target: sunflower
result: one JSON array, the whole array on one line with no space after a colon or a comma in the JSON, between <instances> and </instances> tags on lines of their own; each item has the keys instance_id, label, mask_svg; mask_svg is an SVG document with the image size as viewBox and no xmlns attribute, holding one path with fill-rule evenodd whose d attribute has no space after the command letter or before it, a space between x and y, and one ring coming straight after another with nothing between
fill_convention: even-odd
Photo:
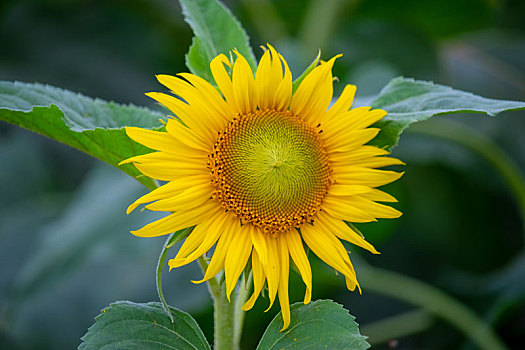
<instances>
[{"instance_id":1,"label":"sunflower","mask_svg":"<svg viewBox=\"0 0 525 350\"><path fill-rule=\"evenodd\" d=\"M376 188L398 179L403 174L376 168L404 163L388 156L388 151L367 144L380 130L368 127L386 115L385 111L368 107L351 108L356 89L355 85L346 85L339 99L330 106L333 94L332 66L339 55L315 67L304 79L293 94L292 76L286 60L269 44L259 63L255 76L245 58L236 50L234 64L223 53L212 60L210 66L217 88L194 74L182 73L177 76L160 75L156 78L176 96L155 92L146 94L173 112L176 117L168 118L164 132L132 127L126 127L127 136L157 152L129 158L121 163L133 163L140 172L165 184L140 198L128 207L128 213L143 203L148 210L172 212L165 217L131 233L143 237L161 236L189 227L195 227L174 258L169 261L170 270L188 264L214 248L212 256L202 282L211 279L223 270L228 300L250 258L253 275L253 293L243 307L244 311L251 309L266 283L271 307L277 295L280 303L285 329L290 323L288 286L290 258L298 269L306 287L304 304L311 302L312 273L304 245L325 262L345 276L347 288L352 291L359 287L355 271L341 240L350 242L378 255L376 249L346 223L374 222L378 218L398 218L401 214L398 210L377 202L396 202L394 197Z\"/></svg>"}]
</instances>

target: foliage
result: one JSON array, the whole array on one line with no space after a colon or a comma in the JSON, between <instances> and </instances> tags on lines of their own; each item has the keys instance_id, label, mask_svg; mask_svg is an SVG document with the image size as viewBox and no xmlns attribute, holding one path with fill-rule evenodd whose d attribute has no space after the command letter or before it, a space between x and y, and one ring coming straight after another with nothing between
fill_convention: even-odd
<instances>
[{"instance_id":1,"label":"foliage","mask_svg":"<svg viewBox=\"0 0 525 350\"><path fill-rule=\"evenodd\" d=\"M366 337L360 335L358 325L355 321L355 317L351 315L340 305L330 300L316 300L306 305L299 303L290 306L292 321L288 330L280 332L282 321L282 317L279 313L270 324L260 340L257 350L267 350L289 348L294 348L298 349L307 348L357 349L367 349L371 346L365 341Z\"/></svg>"},{"instance_id":2,"label":"foliage","mask_svg":"<svg viewBox=\"0 0 525 350\"><path fill-rule=\"evenodd\" d=\"M525 109L525 102L508 101L485 98L466 92L453 89L449 87L430 82L420 81L400 77L392 80L384 87L372 103L372 108L381 108L388 112L387 116L375 124L382 132L373 140L372 144L388 149L397 145L400 136L404 129L414 123L426 120L434 116L458 113L483 113L493 116L505 111Z\"/></svg>"},{"instance_id":3,"label":"foliage","mask_svg":"<svg viewBox=\"0 0 525 350\"><path fill-rule=\"evenodd\" d=\"M344 58L336 63L340 83L355 83L374 108L384 108L389 115L376 125L383 130L372 143L392 150L402 132L412 124L438 115L469 112L492 115L525 108L523 103L507 100L522 97L521 60L525 49L519 37L523 24L516 3L506 3L495 9L490 4L468 4L451 0L439 4L409 3L400 7L386 1L348 5L312 0L306 7L303 2L229 2L258 42L269 41L289 57L293 71L308 65L308 60L319 46L323 49L323 57L344 51ZM37 306L47 302L57 314L68 308L63 281L77 276L79 286L116 268L123 276L146 276L137 271L139 265L153 266L155 261L145 260L131 265L126 259L139 259L138 247L132 249L121 243L130 239L121 235L128 230L124 219L114 220L112 227L96 226L99 218L106 222L130 200L115 187L141 191L114 175L103 172L97 175L98 186L79 186L94 179L83 174L91 165L77 153L66 151L0 124L0 155L5 166L0 170L0 251L6 262L2 266L0 344L14 349L39 327L23 327L31 320L47 326L48 313ZM456 294L500 330L500 335L511 345L518 344L515 327L522 317L523 291L519 274L523 270L522 225L506 188L502 186L496 173L481 162L476 155L427 138L406 134L395 152L410 165L403 185L397 185L393 190L401 192L402 211L406 213L401 228L380 224L363 230L369 239L382 244L382 256L373 261L438 285L449 293ZM134 101L139 105L147 103L136 93L152 89L153 72L175 73L184 70L180 65L190 38L178 15L160 1L146 5L135 1L125 5L41 3L0 5L7 66L0 65L4 79L42 80L109 100ZM0 119L60 141L115 166L123 159L150 151L128 139L122 129L125 125L160 128L162 114L149 109L95 99L47 85L0 82ZM192 72L212 81L207 62L219 52L227 55L235 47L256 67L246 32L229 10L218 1L180 1L186 19L195 33L185 63ZM149 321L154 320L170 329L179 325L172 324L157 303L136 304L118 301L97 318L82 346L110 339L128 341L125 338L153 328L152 335L160 329ZM514 114L488 121L461 116L488 136L503 144L503 150L519 161L523 157L523 124ZM340 317L352 330L358 330L352 316L334 302L317 301L305 306L293 305L292 315L302 326L285 333L278 333L279 315L272 322L260 342L260 347L281 336L280 344L289 342L293 346L290 336L308 326L301 324L321 305ZM362 277L364 297L338 294L364 324L404 308L391 300L386 304L368 294L365 272ZM441 346L457 349L464 340L441 326L411 337L426 347L438 346L427 340L432 337L442 339ZM106 254L119 257L123 264L117 264L115 259L97 274L84 275L78 260L89 252L95 261ZM119 279L113 275L113 282L101 283L99 295L93 295L104 306L107 299L129 299L126 287L111 291ZM97 339L102 324L128 317L131 326ZM332 296L337 291L329 286L332 274L317 273L317 296ZM397 74L441 82L503 100L490 99L423 80L392 78ZM199 344L195 347L210 348L198 326L187 318L187 329ZM119 168L151 189L156 184L128 165ZM271 38L273 28L301 36L303 40ZM77 332L83 332L92 316L92 311L80 310L74 317L85 321ZM187 308L192 292L167 298ZM255 336L264 329L264 316L250 319ZM316 17L333 26L331 34L314 26ZM368 290L380 294L389 287L376 280ZM207 335L206 311L197 317ZM243 340L253 348L258 338L251 334ZM26 347L38 347L49 340L33 340ZM98 187L114 188L106 194L95 195ZM506 25L494 33L493 18ZM65 335L58 320L55 339ZM72 48L71 42L83 43L85 49ZM10 277L24 265L21 278ZM257 6L270 6L273 11L258 11ZM402 329L397 332L402 336L416 330ZM171 333L165 339L184 342ZM54 299L45 299L50 293L62 296ZM469 21L468 14L475 14L476 21ZM303 27L315 28L317 36ZM146 320L143 330L136 324ZM265 13L265 16L251 16L250 13ZM464 32L485 29L465 36ZM54 288L44 288L50 280Z\"/></svg>"},{"instance_id":4,"label":"foliage","mask_svg":"<svg viewBox=\"0 0 525 350\"><path fill-rule=\"evenodd\" d=\"M97 317L95 323L82 338L83 342L78 349L83 350L106 348L151 349L167 348L178 349L211 349L204 335L195 321L190 315L182 311L172 308L170 310L174 318L173 323L159 303L153 303L141 304L124 301L119 301L102 310L102 314Z\"/></svg>"},{"instance_id":5,"label":"foliage","mask_svg":"<svg viewBox=\"0 0 525 350\"><path fill-rule=\"evenodd\" d=\"M130 140L125 133L124 126L137 126L147 128L158 128L162 115L149 109L122 105L91 98L65 90L46 85L15 82L0 82L0 119L44 135L87 153L114 166L118 166L119 162L132 156L147 153L151 150ZM152 180L144 176L133 167L125 164L121 169L149 188L154 187Z\"/></svg>"}]
</instances>

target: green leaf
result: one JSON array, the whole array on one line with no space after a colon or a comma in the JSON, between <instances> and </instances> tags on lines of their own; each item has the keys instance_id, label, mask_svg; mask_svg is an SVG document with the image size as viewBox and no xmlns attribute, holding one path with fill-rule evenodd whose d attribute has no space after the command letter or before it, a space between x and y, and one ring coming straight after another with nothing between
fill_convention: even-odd
<instances>
[{"instance_id":1,"label":"green leaf","mask_svg":"<svg viewBox=\"0 0 525 350\"><path fill-rule=\"evenodd\" d=\"M170 308L176 322L172 323L160 304L151 302L144 304L135 303L127 301L119 301L104 309L100 315L96 317L96 323L90 327L86 335L81 338L83 342L78 348L82 350L95 349L197 349L211 349L197 323L189 314L174 308Z\"/></svg>"},{"instance_id":2,"label":"green leaf","mask_svg":"<svg viewBox=\"0 0 525 350\"><path fill-rule=\"evenodd\" d=\"M293 348L301 349L305 348L314 349L367 349L371 346L365 341L366 337L360 335L358 325L354 320L356 318L351 315L340 305L330 300L318 300L305 305L302 303L297 303L291 306L291 324L285 331L280 332L283 322L281 312L274 318L263 335L257 348L259 350L263 350Z\"/></svg>"},{"instance_id":3,"label":"green leaf","mask_svg":"<svg viewBox=\"0 0 525 350\"><path fill-rule=\"evenodd\" d=\"M255 70L256 62L254 55L249 43L249 39L245 31L239 22L233 15L230 10L216 0L179 0L186 21L191 27L194 33L194 39L186 58L186 64L192 73L197 75L212 83L214 83L209 65L212 59L221 53L228 56L231 50L236 49L245 57L253 70Z\"/></svg>"},{"instance_id":4,"label":"green leaf","mask_svg":"<svg viewBox=\"0 0 525 350\"><path fill-rule=\"evenodd\" d=\"M296 93L295 92L301 83L308 74L319 64L320 60L321 51L319 51L318 54L311 63L299 77L293 82L292 87L292 93Z\"/></svg>"},{"instance_id":5,"label":"green leaf","mask_svg":"<svg viewBox=\"0 0 525 350\"><path fill-rule=\"evenodd\" d=\"M197 75L201 77L214 85L214 81L209 65L211 60L204 54L203 55L204 50L202 41L197 37L193 37L192 43L187 54L185 58L186 65L192 73Z\"/></svg>"},{"instance_id":6,"label":"green leaf","mask_svg":"<svg viewBox=\"0 0 525 350\"><path fill-rule=\"evenodd\" d=\"M124 105L91 98L65 90L47 85L0 81L0 119L54 139L93 156L115 166L123 160L133 156L150 152L151 150L131 140L125 133L124 126L136 126L146 128L157 128L162 126L158 119L165 117L161 114L148 109L129 105ZM153 180L141 174L129 163L118 168L136 178L147 187L151 189L155 187Z\"/></svg>"},{"instance_id":7,"label":"green leaf","mask_svg":"<svg viewBox=\"0 0 525 350\"><path fill-rule=\"evenodd\" d=\"M491 99L478 96L471 93L453 89L450 87L423 81L399 77L391 80L382 90L379 95L372 103L372 107L386 110L389 114L373 126L383 129L371 144L388 149L395 147L398 142L400 135L410 124L428 119L433 116L457 113L481 113L493 116L504 111L508 111L525 109L525 102Z\"/></svg>"}]
</instances>

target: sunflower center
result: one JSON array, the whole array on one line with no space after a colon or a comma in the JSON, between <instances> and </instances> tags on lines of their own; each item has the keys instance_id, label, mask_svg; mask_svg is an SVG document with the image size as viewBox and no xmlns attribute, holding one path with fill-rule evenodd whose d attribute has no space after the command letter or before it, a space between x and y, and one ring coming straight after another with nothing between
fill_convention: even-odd
<instances>
[{"instance_id":1,"label":"sunflower center","mask_svg":"<svg viewBox=\"0 0 525 350\"><path fill-rule=\"evenodd\" d=\"M238 116L231 121L224 131L219 133L208 163L214 188L213 198L219 201L224 208L235 213L243 223L250 223L273 233L289 230L294 227L299 227L311 220L318 210L329 186L332 182L330 169L324 148L316 130L287 111L265 110Z\"/></svg>"}]
</instances>

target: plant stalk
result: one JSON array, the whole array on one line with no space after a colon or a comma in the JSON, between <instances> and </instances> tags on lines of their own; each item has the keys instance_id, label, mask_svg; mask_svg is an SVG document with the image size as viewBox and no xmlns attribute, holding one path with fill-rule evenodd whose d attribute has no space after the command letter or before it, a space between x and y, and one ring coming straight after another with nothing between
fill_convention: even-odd
<instances>
[{"instance_id":1,"label":"plant stalk","mask_svg":"<svg viewBox=\"0 0 525 350\"><path fill-rule=\"evenodd\" d=\"M246 299L249 293L242 284L238 293L234 290L231 296L231 302L228 301L225 288L221 288L216 276L207 281L208 289L213 300L214 306L214 350L235 350L239 349L239 345L244 319L244 311L242 311L242 305ZM204 274L209 264L202 255L198 260ZM247 285L250 285L251 278L250 276Z\"/></svg>"},{"instance_id":2,"label":"plant stalk","mask_svg":"<svg viewBox=\"0 0 525 350\"><path fill-rule=\"evenodd\" d=\"M239 291L236 296L235 300L234 311L234 342L235 348L239 348L241 338L242 334L244 321L245 311L242 310L242 307L248 298L251 290L252 280L252 274L250 271L248 278L244 280L244 283L241 283L239 287Z\"/></svg>"}]
</instances>

